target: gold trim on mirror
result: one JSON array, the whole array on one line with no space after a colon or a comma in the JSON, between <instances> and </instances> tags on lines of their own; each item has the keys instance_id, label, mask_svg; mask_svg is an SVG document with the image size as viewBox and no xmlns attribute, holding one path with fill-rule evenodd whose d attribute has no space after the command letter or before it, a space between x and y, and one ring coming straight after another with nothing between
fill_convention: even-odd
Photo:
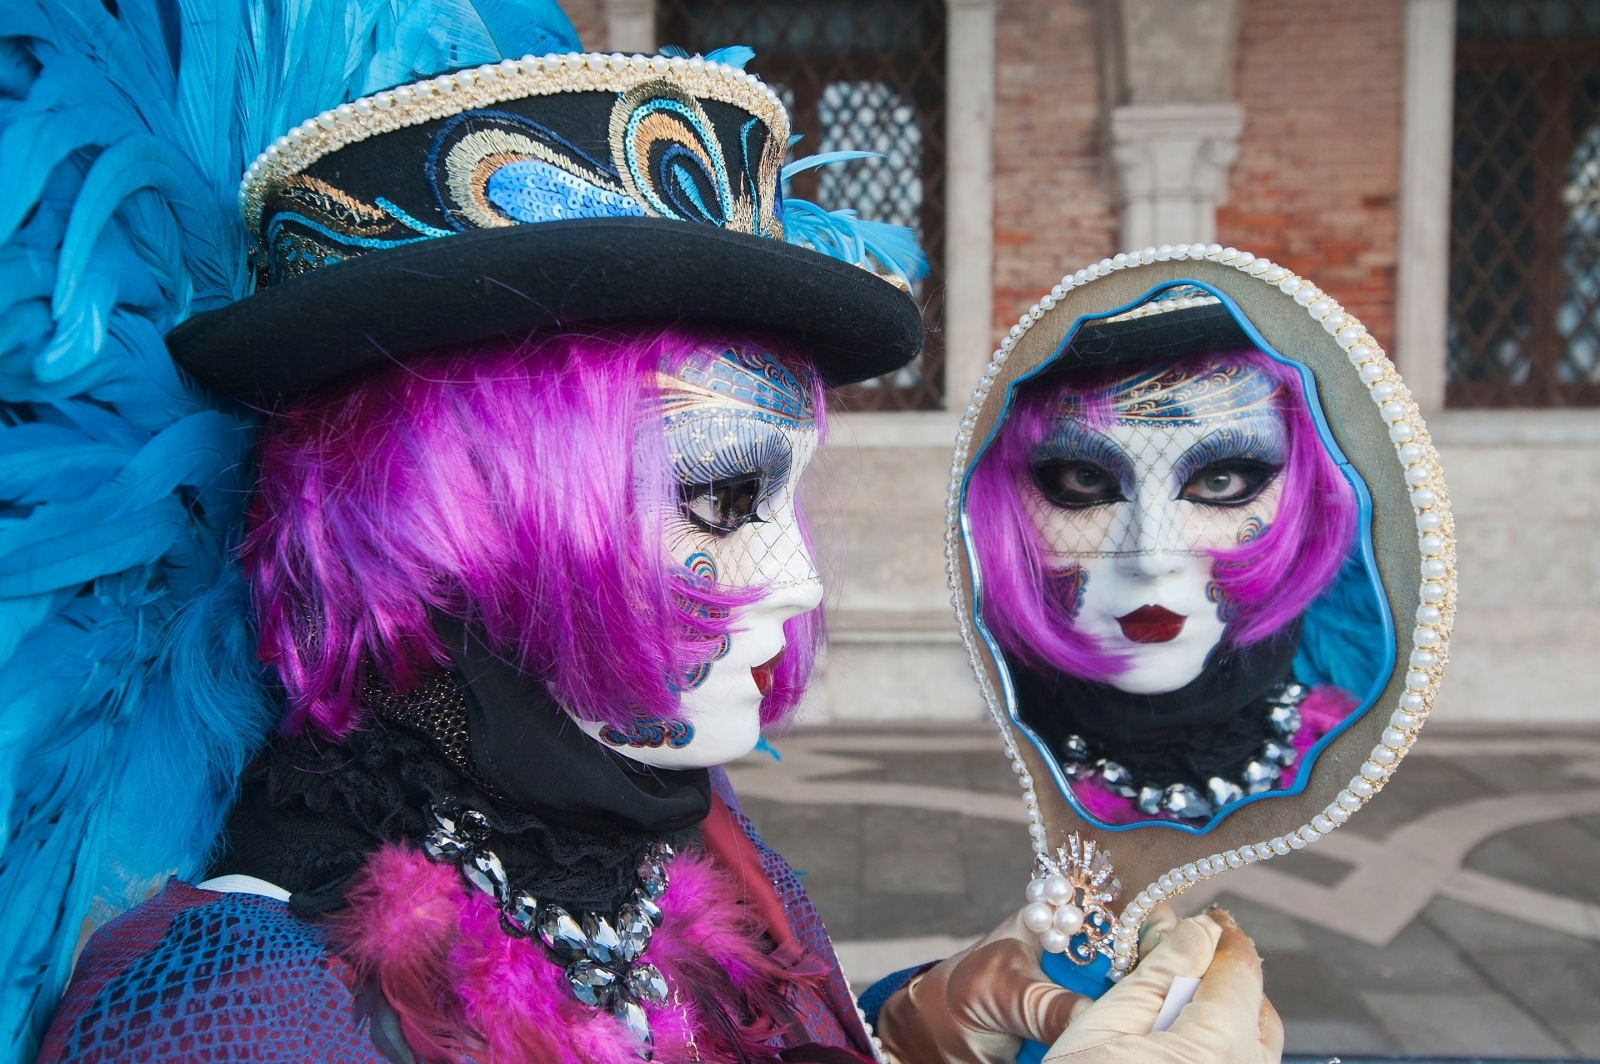
<instances>
[{"instance_id":1,"label":"gold trim on mirror","mask_svg":"<svg viewBox=\"0 0 1600 1064\"><path fill-rule=\"evenodd\" d=\"M1013 730L1005 704L982 662L963 576L964 549L961 493L980 412L1011 354L1026 334L1069 292L1116 273L1160 262L1204 261L1227 266L1271 286L1298 305L1339 345L1384 422L1410 496L1421 559L1417 604L1409 659L1404 666L1404 688L1368 758L1330 804L1298 829L1171 868L1135 894L1117 918L1109 949L1099 942L1097 951L1112 956L1111 979L1120 979L1137 963L1139 926L1155 905L1219 874L1303 849L1340 825L1379 791L1409 750L1432 709L1446 660L1456 601L1456 546L1448 498L1437 454L1417 406L1389 358L1363 325L1323 291L1286 268L1249 253L1214 244L1173 245L1109 257L1064 277L1012 326L986 367L959 424L946 501L945 563L961 636L984 699L1023 788L1037 868L1027 901L1038 902L1050 877L1065 875L1068 853L1052 854L1039 796ZM1045 945L1059 947L1059 934ZM1403 634L1404 617L1394 619Z\"/></svg>"}]
</instances>

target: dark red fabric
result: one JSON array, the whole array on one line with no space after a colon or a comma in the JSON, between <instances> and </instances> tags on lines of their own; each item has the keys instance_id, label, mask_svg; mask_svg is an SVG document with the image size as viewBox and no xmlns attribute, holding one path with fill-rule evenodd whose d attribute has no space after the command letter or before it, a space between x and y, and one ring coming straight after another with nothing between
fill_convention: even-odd
<instances>
[{"instance_id":1,"label":"dark red fabric","mask_svg":"<svg viewBox=\"0 0 1600 1064\"><path fill-rule=\"evenodd\" d=\"M735 820L730 808L720 795L713 793L710 813L701 824L704 849L723 870L731 873L740 886L743 902L754 910L775 947L774 958L786 965L796 964L805 954L795 937L782 902L762 866L760 854L746 833Z\"/></svg>"},{"instance_id":2,"label":"dark red fabric","mask_svg":"<svg viewBox=\"0 0 1600 1064\"><path fill-rule=\"evenodd\" d=\"M786 1064L875 1064L872 1060L853 1051L836 1047L812 1043L785 1050L779 1054L779 1059Z\"/></svg>"}]
</instances>

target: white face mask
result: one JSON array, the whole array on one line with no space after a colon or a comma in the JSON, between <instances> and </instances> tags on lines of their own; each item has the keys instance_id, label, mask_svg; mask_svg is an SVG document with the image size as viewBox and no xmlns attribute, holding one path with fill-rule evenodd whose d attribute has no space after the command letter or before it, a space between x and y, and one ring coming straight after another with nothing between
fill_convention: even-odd
<instances>
[{"instance_id":1,"label":"white face mask","mask_svg":"<svg viewBox=\"0 0 1600 1064\"><path fill-rule=\"evenodd\" d=\"M717 766L752 752L760 738L759 708L785 644L784 622L819 606L824 589L800 532L795 503L799 478L819 446L810 386L768 354L715 350L693 359L674 373L660 373L661 411L673 481L680 486L680 499L664 522L664 548L672 560L724 588L763 590L760 600L734 610L724 652L680 681L683 725L663 722L637 724L627 732L598 722L578 721L584 731L636 761L666 769Z\"/></svg>"},{"instance_id":2,"label":"white face mask","mask_svg":"<svg viewBox=\"0 0 1600 1064\"><path fill-rule=\"evenodd\" d=\"M1286 425L1274 402L1274 381L1251 366L1212 367L1200 375L1179 366L1137 374L1111 385L1103 424L1093 425L1083 396L1070 393L1031 462L1023 498L1076 627L1127 663L1110 684L1129 693L1153 694L1178 690L1199 676L1225 631L1228 610L1213 581L1213 553L1258 537L1276 514L1287 450Z\"/></svg>"}]
</instances>

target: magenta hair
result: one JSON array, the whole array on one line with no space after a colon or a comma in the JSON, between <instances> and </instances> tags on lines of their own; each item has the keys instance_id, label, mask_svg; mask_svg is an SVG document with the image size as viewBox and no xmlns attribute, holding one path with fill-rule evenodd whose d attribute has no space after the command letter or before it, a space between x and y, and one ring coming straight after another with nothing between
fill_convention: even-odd
<instances>
[{"instance_id":1,"label":"magenta hair","mask_svg":"<svg viewBox=\"0 0 1600 1064\"><path fill-rule=\"evenodd\" d=\"M1151 361L1074 375L1070 381L1048 373L1020 388L1012 412L972 474L966 499L982 585L983 621L1005 652L1024 663L1103 682L1120 672L1122 660L1085 633L1077 631L1058 600L1047 592L1050 574L1041 541L1024 508L1021 490L1034 449L1046 437L1052 418L1067 394L1081 395L1090 424L1102 425L1108 420L1111 391L1118 380L1162 365ZM1214 581L1235 610L1225 637L1232 646L1261 642L1293 621L1332 583L1353 542L1359 509L1354 491L1325 449L1306 403L1299 371L1257 350L1199 356L1188 360L1198 372L1243 363L1259 369L1277 384L1276 401L1285 423L1290 448L1276 517L1259 537L1240 546L1214 553Z\"/></svg>"},{"instance_id":2,"label":"magenta hair","mask_svg":"<svg viewBox=\"0 0 1600 1064\"><path fill-rule=\"evenodd\" d=\"M504 345L448 351L392 366L292 406L268 420L241 559L256 602L261 660L276 669L288 697L285 731L342 736L360 722L361 692L369 670L402 692L451 660L430 624L430 610L474 623L518 667L545 680L557 701L585 718L622 725L634 718L676 718L680 701L671 679L706 658L732 624L727 614L761 594L707 585L665 556L661 546L669 465L656 407L658 369L674 369L702 351L744 346L771 353L815 379L798 349L768 340L673 326L574 330ZM787 622L788 645L762 707L762 723L777 723L798 704L824 634L819 610ZM816 384L818 427L823 430L823 390Z\"/></svg>"}]
</instances>

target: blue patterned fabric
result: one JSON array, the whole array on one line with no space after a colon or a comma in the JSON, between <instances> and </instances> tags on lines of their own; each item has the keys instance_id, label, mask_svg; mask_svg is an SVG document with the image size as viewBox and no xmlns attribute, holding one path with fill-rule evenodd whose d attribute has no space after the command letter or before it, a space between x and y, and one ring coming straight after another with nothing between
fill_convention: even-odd
<instances>
[{"instance_id":1,"label":"blue patterned fabric","mask_svg":"<svg viewBox=\"0 0 1600 1064\"><path fill-rule=\"evenodd\" d=\"M330 1064L390 1064L376 1048L347 981L350 970L329 951L327 939L318 926L290 915L285 904L259 896L202 891L175 880L154 898L104 926L89 941L39 1055L40 1064L193 1061L326 1062Z\"/></svg>"}]
</instances>

